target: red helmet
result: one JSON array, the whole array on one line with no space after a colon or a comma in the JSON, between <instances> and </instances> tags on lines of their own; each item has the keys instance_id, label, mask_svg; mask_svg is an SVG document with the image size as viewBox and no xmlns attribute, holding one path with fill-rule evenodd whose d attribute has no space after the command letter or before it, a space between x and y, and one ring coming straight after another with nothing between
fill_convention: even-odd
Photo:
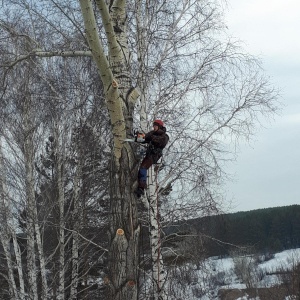
<instances>
[{"instance_id":1,"label":"red helmet","mask_svg":"<svg viewBox=\"0 0 300 300\"><path fill-rule=\"evenodd\" d=\"M158 119L156 120L155 121L154 119L153 124L157 124L158 126L163 127L164 125L163 121L162 121Z\"/></svg>"}]
</instances>

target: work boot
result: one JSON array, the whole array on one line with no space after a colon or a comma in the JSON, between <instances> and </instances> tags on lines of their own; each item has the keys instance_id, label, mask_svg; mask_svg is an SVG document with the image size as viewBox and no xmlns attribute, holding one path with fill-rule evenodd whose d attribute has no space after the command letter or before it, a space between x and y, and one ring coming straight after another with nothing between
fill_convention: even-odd
<instances>
[{"instance_id":1,"label":"work boot","mask_svg":"<svg viewBox=\"0 0 300 300\"><path fill-rule=\"evenodd\" d=\"M135 193L137 196L139 198L144 195L144 189L140 187L138 187L135 191Z\"/></svg>"}]
</instances>

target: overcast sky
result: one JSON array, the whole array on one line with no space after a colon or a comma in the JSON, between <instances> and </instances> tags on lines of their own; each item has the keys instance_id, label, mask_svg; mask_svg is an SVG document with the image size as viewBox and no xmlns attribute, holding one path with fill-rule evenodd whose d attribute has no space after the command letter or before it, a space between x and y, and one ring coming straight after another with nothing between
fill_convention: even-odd
<instances>
[{"instance_id":1,"label":"overcast sky","mask_svg":"<svg viewBox=\"0 0 300 300\"><path fill-rule=\"evenodd\" d=\"M242 211L263 208L296 204L300 204L300 129L300 43L300 0L228 0L228 9L226 18L229 31L231 35L243 41L245 47L249 53L259 56L262 60L265 71L270 77L275 86L279 88L282 96L280 100L284 106L280 115L272 122L268 124L268 128L260 130L250 145L242 145L236 162L228 167L229 172L235 175L235 181L226 185L227 199L233 201L231 211Z\"/></svg>"}]
</instances>

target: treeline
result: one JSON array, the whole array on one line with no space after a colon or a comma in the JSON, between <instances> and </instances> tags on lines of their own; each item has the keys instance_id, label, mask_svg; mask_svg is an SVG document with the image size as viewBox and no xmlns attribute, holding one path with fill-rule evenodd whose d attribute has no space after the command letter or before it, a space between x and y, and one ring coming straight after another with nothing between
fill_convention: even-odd
<instances>
[{"instance_id":1,"label":"treeline","mask_svg":"<svg viewBox=\"0 0 300 300\"><path fill-rule=\"evenodd\" d=\"M214 239L206 238L206 247L208 252L214 255L220 255L227 254L236 247L232 245L250 247L259 252L276 252L288 249L300 247L300 205L292 205L292 206L269 208L223 215L204 218L194 225L197 231L213 238Z\"/></svg>"},{"instance_id":2,"label":"treeline","mask_svg":"<svg viewBox=\"0 0 300 300\"><path fill-rule=\"evenodd\" d=\"M169 228L165 231L169 236L173 235L175 230L177 234L183 233L186 237L187 231L196 238L192 239L198 246L198 251L207 256L217 256L228 255L233 251L244 249L251 252L268 253L273 253L288 249L296 248L300 247L300 205L260 209L251 211L205 217L186 221L175 227ZM168 241L173 240L169 238Z\"/></svg>"}]
</instances>

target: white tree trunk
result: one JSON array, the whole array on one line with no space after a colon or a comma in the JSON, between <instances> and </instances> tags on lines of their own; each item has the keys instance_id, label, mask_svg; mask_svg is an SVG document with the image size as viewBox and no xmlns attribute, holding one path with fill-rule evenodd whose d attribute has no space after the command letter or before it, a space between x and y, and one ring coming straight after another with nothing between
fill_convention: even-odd
<instances>
[{"instance_id":1,"label":"white tree trunk","mask_svg":"<svg viewBox=\"0 0 300 300\"><path fill-rule=\"evenodd\" d=\"M82 176L82 158L80 154L80 150L79 148L78 159L78 165L76 169L75 177L74 182L74 194L73 198L74 206L73 217L73 221L74 227L72 233L72 255L71 259L72 261L71 282L70 295L70 299L77 299L78 276L79 276L78 272L79 262L79 234L78 234L80 227L82 219L82 214L80 211L79 197L80 185L80 179Z\"/></svg>"},{"instance_id":2,"label":"white tree trunk","mask_svg":"<svg viewBox=\"0 0 300 300\"><path fill-rule=\"evenodd\" d=\"M79 248L79 235L77 231L77 229L76 228L74 232L72 232L73 237L72 246L72 267L71 280L70 299L77 299L78 276L79 258L79 252L78 254Z\"/></svg>"},{"instance_id":3,"label":"white tree trunk","mask_svg":"<svg viewBox=\"0 0 300 300\"><path fill-rule=\"evenodd\" d=\"M46 267L44 255L43 246L40 230L39 224L37 222L35 225L36 241L38 253L39 262L40 266L41 277L42 281L42 293L41 298L46 300L47 298L48 288L46 271ZM36 220L38 219L36 206L35 209Z\"/></svg>"},{"instance_id":4,"label":"white tree trunk","mask_svg":"<svg viewBox=\"0 0 300 300\"><path fill-rule=\"evenodd\" d=\"M33 130L31 110L31 105L30 96L28 92L25 99L24 108L24 132L29 133L25 136L24 145L24 153L25 167L26 179L25 177L27 208L27 224L26 222L27 230L27 257L28 281L28 292L30 296L33 300L38 300L37 277L36 259L35 246L35 222L37 222L35 212L36 206L34 184L34 153L33 134Z\"/></svg>"},{"instance_id":5,"label":"white tree trunk","mask_svg":"<svg viewBox=\"0 0 300 300\"><path fill-rule=\"evenodd\" d=\"M1 242L3 247L5 258L7 265L8 276L9 282L8 280L10 297L12 300L16 299L19 299L19 295L14 277L13 270L13 265L11 257L10 248L10 237L7 232L3 232L2 230L1 235Z\"/></svg>"},{"instance_id":6,"label":"white tree trunk","mask_svg":"<svg viewBox=\"0 0 300 300\"><path fill-rule=\"evenodd\" d=\"M9 287L12 299L18 299L23 300L25 296L24 281L22 266L21 255L19 247L17 242L16 235L14 231L9 224L11 219L11 209L10 204L8 200L7 188L6 183L6 173L4 167L2 148L2 142L0 139L0 202L0 206L1 216L0 221L1 225L0 236L1 242L3 247L8 269ZM20 291L18 292L13 272L13 266L11 258L10 247L10 237L12 237L15 251L16 261L18 272L19 278Z\"/></svg>"},{"instance_id":7,"label":"white tree trunk","mask_svg":"<svg viewBox=\"0 0 300 300\"><path fill-rule=\"evenodd\" d=\"M125 122L123 111L123 104L120 95L120 89L124 90L125 86L122 86L122 80L119 82L115 79L112 70L111 64L113 64L116 72L121 74L122 65L124 69L124 62L123 51L127 52L125 48L121 48L117 41L114 33L112 21L105 1L97 1L97 4L101 13L105 30L109 40L108 44L109 46L110 58L112 61L110 64L104 51L97 30L97 24L95 18L91 0L80 0L81 8L87 35L87 39L93 55L94 60L98 68L104 88L105 97L107 106L109 112L114 140L114 155L116 159L114 159L117 168L119 168L119 158L120 160L125 137L126 137Z\"/></svg>"},{"instance_id":8,"label":"white tree trunk","mask_svg":"<svg viewBox=\"0 0 300 300\"><path fill-rule=\"evenodd\" d=\"M163 300L167 299L167 294L165 289L166 275L161 250L161 230L160 223L159 204L157 178L158 173L155 169L158 167L154 165L149 170L148 180L149 194L149 200L150 212L149 210L150 218L150 243L152 258L152 277L154 288L154 300Z\"/></svg>"},{"instance_id":9,"label":"white tree trunk","mask_svg":"<svg viewBox=\"0 0 300 300\"><path fill-rule=\"evenodd\" d=\"M37 289L37 272L36 265L35 244L35 232L34 215L32 212L34 203L32 203L33 201L32 196L28 195L28 214L26 226L27 226L27 263L28 275L29 293L31 296L33 300L38 300ZM30 176L28 174L27 177L27 181L30 180Z\"/></svg>"},{"instance_id":10,"label":"white tree trunk","mask_svg":"<svg viewBox=\"0 0 300 300\"><path fill-rule=\"evenodd\" d=\"M24 277L22 265L21 253L19 245L17 241L17 239L16 235L14 231L12 231L12 236L14 248L14 252L15 252L17 266L18 272L18 276L20 288L19 298L20 300L24 300L25 298L25 290Z\"/></svg>"},{"instance_id":11,"label":"white tree trunk","mask_svg":"<svg viewBox=\"0 0 300 300\"><path fill-rule=\"evenodd\" d=\"M63 126L59 123L55 125L54 132L54 138L56 145L56 149L55 149L57 157L56 165L57 173L58 200L57 198L59 210L59 266L58 287L58 291L57 300L64 300L65 296L65 218L64 214L65 214L64 206L65 202L64 191L64 151L63 142L64 144L63 137Z\"/></svg>"}]
</instances>

